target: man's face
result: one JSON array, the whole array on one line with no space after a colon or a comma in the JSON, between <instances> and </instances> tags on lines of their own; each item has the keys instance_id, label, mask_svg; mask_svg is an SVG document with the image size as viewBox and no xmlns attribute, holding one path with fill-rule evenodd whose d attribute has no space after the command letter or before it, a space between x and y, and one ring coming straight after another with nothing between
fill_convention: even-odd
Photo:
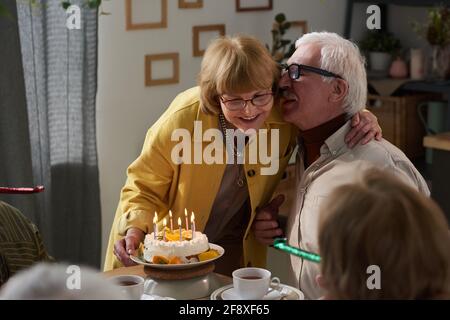
<instances>
[{"instance_id":1,"label":"man's face","mask_svg":"<svg viewBox=\"0 0 450 320\"><path fill-rule=\"evenodd\" d=\"M337 112L336 106L330 102L330 98L333 88L333 83L324 82L321 75L308 71L302 71L299 79L295 80L291 80L286 70L280 81L280 86L284 91L284 97L282 100L282 109L284 120L297 126L301 130L307 130L318 126L330 120L343 112ZM300 45L290 59L288 60L287 65L295 63L320 68L320 47L314 44L307 44L305 45Z\"/></svg>"}]
</instances>

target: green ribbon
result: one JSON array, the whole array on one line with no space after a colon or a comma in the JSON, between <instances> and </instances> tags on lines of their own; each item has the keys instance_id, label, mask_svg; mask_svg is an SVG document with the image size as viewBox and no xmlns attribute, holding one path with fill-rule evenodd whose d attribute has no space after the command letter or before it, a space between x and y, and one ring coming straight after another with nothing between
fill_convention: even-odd
<instances>
[{"instance_id":1,"label":"green ribbon","mask_svg":"<svg viewBox=\"0 0 450 320\"><path fill-rule=\"evenodd\" d=\"M287 239L285 238L276 238L274 241L273 247L280 250L299 257L305 260L311 261L316 263L320 263L321 261L321 257L317 254L310 252L291 246L287 244Z\"/></svg>"}]
</instances>

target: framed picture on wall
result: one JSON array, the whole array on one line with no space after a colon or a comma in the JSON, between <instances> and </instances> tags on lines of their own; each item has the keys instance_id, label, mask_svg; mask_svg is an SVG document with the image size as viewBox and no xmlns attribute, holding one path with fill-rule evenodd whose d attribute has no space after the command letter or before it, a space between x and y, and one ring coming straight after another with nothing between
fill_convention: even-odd
<instances>
[{"instance_id":1,"label":"framed picture on wall","mask_svg":"<svg viewBox=\"0 0 450 320\"><path fill-rule=\"evenodd\" d=\"M203 8L203 0L178 0L178 7L181 9L202 8Z\"/></svg>"},{"instance_id":2,"label":"framed picture on wall","mask_svg":"<svg viewBox=\"0 0 450 320\"><path fill-rule=\"evenodd\" d=\"M236 0L236 10L237 12L256 11L263 11L272 10L273 8L273 0Z\"/></svg>"},{"instance_id":3,"label":"framed picture on wall","mask_svg":"<svg viewBox=\"0 0 450 320\"><path fill-rule=\"evenodd\" d=\"M288 21L292 24L288 31L286 31L285 38L288 39L295 41L302 36L307 33L308 33L308 30L307 21L302 20L304 21Z\"/></svg>"},{"instance_id":4,"label":"framed picture on wall","mask_svg":"<svg viewBox=\"0 0 450 320\"><path fill-rule=\"evenodd\" d=\"M125 0L126 24L126 30L141 30L146 29L167 28L168 15L167 0Z\"/></svg>"},{"instance_id":5,"label":"framed picture on wall","mask_svg":"<svg viewBox=\"0 0 450 320\"><path fill-rule=\"evenodd\" d=\"M296 28L301 30L302 34L304 34L308 33L308 30L307 21L303 20L301 21L290 21L291 25L291 28L295 29Z\"/></svg>"},{"instance_id":6,"label":"framed picture on wall","mask_svg":"<svg viewBox=\"0 0 450 320\"><path fill-rule=\"evenodd\" d=\"M145 55L145 86L155 86L179 83L179 53L164 53L160 54ZM157 72L166 74L162 77L158 75ZM157 63L163 64L158 69ZM170 69L167 73L167 68L168 64Z\"/></svg>"},{"instance_id":7,"label":"framed picture on wall","mask_svg":"<svg viewBox=\"0 0 450 320\"><path fill-rule=\"evenodd\" d=\"M206 46L211 40L221 36L225 36L225 24L216 24L218 25L213 25L193 26L193 57L200 57L204 55Z\"/></svg>"}]
</instances>

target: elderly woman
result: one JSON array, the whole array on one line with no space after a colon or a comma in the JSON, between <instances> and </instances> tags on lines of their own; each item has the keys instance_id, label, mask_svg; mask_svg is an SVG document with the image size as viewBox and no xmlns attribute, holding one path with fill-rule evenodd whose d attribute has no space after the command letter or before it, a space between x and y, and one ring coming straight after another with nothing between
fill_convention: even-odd
<instances>
[{"instance_id":1,"label":"elderly woman","mask_svg":"<svg viewBox=\"0 0 450 320\"><path fill-rule=\"evenodd\" d=\"M253 37L239 36L218 39L208 47L203 60L199 77L199 85L180 94L156 123L149 129L141 155L128 167L128 179L122 190L120 201L112 228L105 264L105 270L134 264L129 257L153 228L152 220L156 211L160 222L172 210L175 222L181 216L184 222L184 210L195 213L197 231L203 231L208 237L210 242L221 245L225 250L225 254L216 265L216 272L227 274L242 265L264 266L266 261L266 246L256 243L251 227L257 208L268 204L290 158L296 143L296 129L282 119L276 106L276 96L280 70L264 46ZM203 161L197 158L191 164L173 158L173 150L177 150L178 141L172 141L173 133L183 129L189 133L191 149L202 148L201 156L208 146L196 132L199 124L204 133L210 129L219 129L225 138L210 143L223 147L219 154L228 150L227 157L238 161ZM275 172L260 160L253 163L245 157L258 145L255 132L251 130L267 129L267 146L273 151L271 165ZM369 140L379 133L379 127L374 117L369 112L355 117L356 131L361 131L364 124L372 129L365 135ZM243 144L236 143L235 139L228 139L228 128L247 133ZM182 159L192 158L183 154Z\"/></svg>"}]
</instances>

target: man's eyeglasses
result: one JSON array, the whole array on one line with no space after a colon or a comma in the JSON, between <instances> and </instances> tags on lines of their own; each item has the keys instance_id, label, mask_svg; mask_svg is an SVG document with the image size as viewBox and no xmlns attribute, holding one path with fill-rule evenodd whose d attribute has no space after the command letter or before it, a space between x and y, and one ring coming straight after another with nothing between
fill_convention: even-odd
<instances>
[{"instance_id":1,"label":"man's eyeglasses","mask_svg":"<svg viewBox=\"0 0 450 320\"><path fill-rule=\"evenodd\" d=\"M267 105L272 99L274 94L275 93L271 92L269 93L259 94L250 99L240 99L242 98L228 100L224 100L223 97L219 96L220 99L227 109L232 110L230 111L235 111L244 109L247 105L248 102L250 102L255 106L259 107Z\"/></svg>"},{"instance_id":2,"label":"man's eyeglasses","mask_svg":"<svg viewBox=\"0 0 450 320\"><path fill-rule=\"evenodd\" d=\"M294 63L289 65L285 64L280 64L281 69L283 70L287 70L290 79L293 80L297 80L301 77L303 69L304 70L308 71L327 77L332 77L336 78L343 79L342 77L336 74L326 70L306 65L298 64Z\"/></svg>"}]
</instances>

